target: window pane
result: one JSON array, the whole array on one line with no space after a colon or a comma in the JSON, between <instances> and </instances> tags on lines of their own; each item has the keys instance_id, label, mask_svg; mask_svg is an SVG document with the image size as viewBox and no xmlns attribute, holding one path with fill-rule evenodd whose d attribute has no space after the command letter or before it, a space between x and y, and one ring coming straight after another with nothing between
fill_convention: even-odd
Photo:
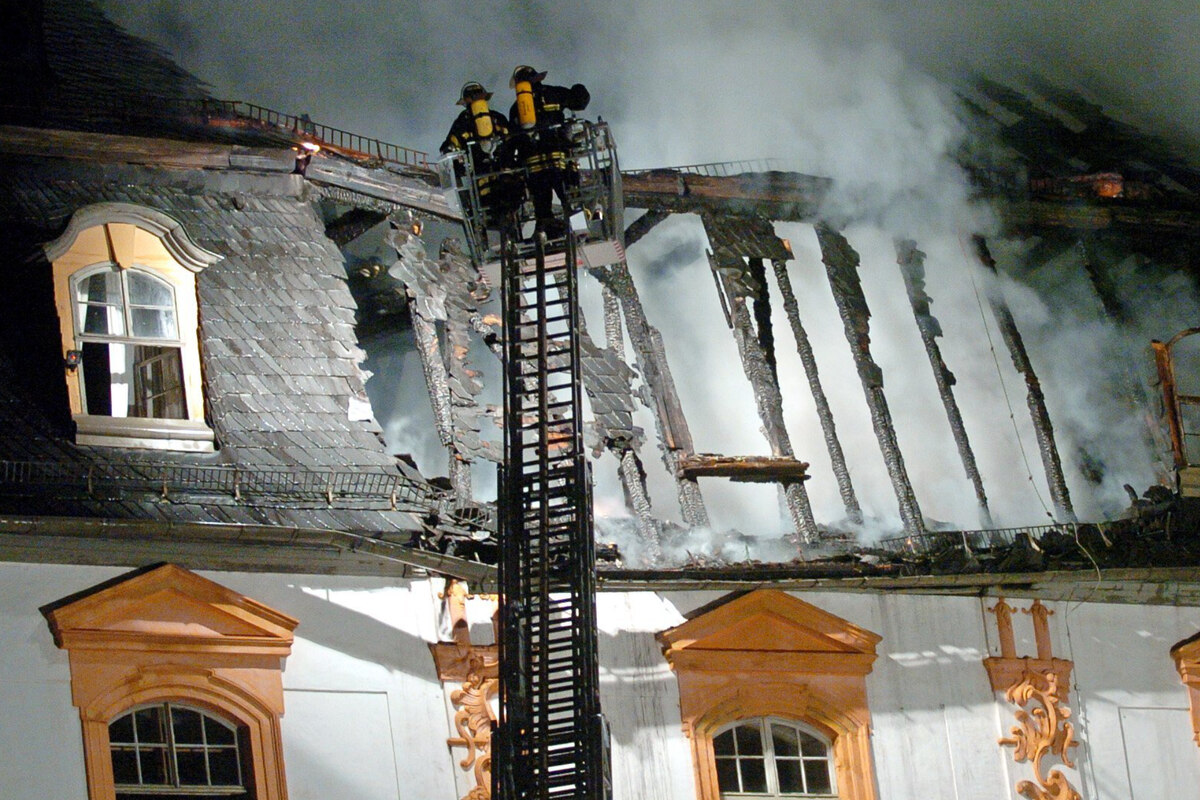
<instances>
[{"instance_id":1,"label":"window pane","mask_svg":"<svg viewBox=\"0 0 1200 800\"><path fill-rule=\"evenodd\" d=\"M801 775L801 769L799 760L784 759L775 761L780 793L800 793L804 791Z\"/></svg>"},{"instance_id":2,"label":"window pane","mask_svg":"<svg viewBox=\"0 0 1200 800\"><path fill-rule=\"evenodd\" d=\"M194 744L203 744L202 723L201 714L195 710L172 706L171 714L174 738L177 745Z\"/></svg>"},{"instance_id":3,"label":"window pane","mask_svg":"<svg viewBox=\"0 0 1200 800\"><path fill-rule=\"evenodd\" d=\"M131 271L127 274L130 299L130 304L134 306L149 306L161 308L173 308L174 302L172 291L168 284L143 272Z\"/></svg>"},{"instance_id":4,"label":"window pane","mask_svg":"<svg viewBox=\"0 0 1200 800\"><path fill-rule=\"evenodd\" d=\"M95 273L80 281L78 285L78 299L82 302L113 305L121 303L119 288L119 273L112 269Z\"/></svg>"},{"instance_id":5,"label":"window pane","mask_svg":"<svg viewBox=\"0 0 1200 800\"><path fill-rule=\"evenodd\" d=\"M733 730L728 730L713 738L714 754L718 756L727 755L734 755L736 751L734 748Z\"/></svg>"},{"instance_id":6,"label":"window pane","mask_svg":"<svg viewBox=\"0 0 1200 800\"><path fill-rule=\"evenodd\" d=\"M134 354L134 385L130 416L164 419L186 419L186 411L181 353L180 348L144 346L132 347Z\"/></svg>"},{"instance_id":7,"label":"window pane","mask_svg":"<svg viewBox=\"0 0 1200 800\"><path fill-rule=\"evenodd\" d=\"M231 747L209 751L209 766L212 785L217 786L226 786L241 785L239 765L239 755L237 749Z\"/></svg>"},{"instance_id":8,"label":"window pane","mask_svg":"<svg viewBox=\"0 0 1200 800\"><path fill-rule=\"evenodd\" d=\"M757 759L739 759L742 783L742 791L761 793L767 791L766 775L764 761Z\"/></svg>"},{"instance_id":9,"label":"window pane","mask_svg":"<svg viewBox=\"0 0 1200 800\"><path fill-rule=\"evenodd\" d=\"M827 746L824 742L811 735L800 731L800 741L802 754L807 757L825 757L828 751Z\"/></svg>"},{"instance_id":10,"label":"window pane","mask_svg":"<svg viewBox=\"0 0 1200 800\"><path fill-rule=\"evenodd\" d=\"M729 792L736 792L740 791L737 770L737 763L735 759L727 758L717 758L716 763L719 789L722 793Z\"/></svg>"},{"instance_id":11,"label":"window pane","mask_svg":"<svg viewBox=\"0 0 1200 800\"><path fill-rule=\"evenodd\" d=\"M763 754L761 734L761 730L758 723L740 726L735 729L737 751L739 755L756 755Z\"/></svg>"},{"instance_id":12,"label":"window pane","mask_svg":"<svg viewBox=\"0 0 1200 800\"><path fill-rule=\"evenodd\" d=\"M803 763L808 792L814 794L829 794L832 790L828 761L804 761Z\"/></svg>"},{"instance_id":13,"label":"window pane","mask_svg":"<svg viewBox=\"0 0 1200 800\"><path fill-rule=\"evenodd\" d=\"M771 728L775 756L799 756L799 745L797 731L793 727L772 723Z\"/></svg>"},{"instance_id":14,"label":"window pane","mask_svg":"<svg viewBox=\"0 0 1200 800\"><path fill-rule=\"evenodd\" d=\"M137 730L137 742L142 743L161 743L165 742L164 730L162 724L162 706L154 706L140 709L134 712Z\"/></svg>"},{"instance_id":15,"label":"window pane","mask_svg":"<svg viewBox=\"0 0 1200 800\"><path fill-rule=\"evenodd\" d=\"M235 744L235 731L210 716L204 715L204 724L207 744L211 745L230 744Z\"/></svg>"},{"instance_id":16,"label":"window pane","mask_svg":"<svg viewBox=\"0 0 1200 800\"><path fill-rule=\"evenodd\" d=\"M165 748L153 747L155 748L144 748L139 751L141 767L141 784L161 785L167 783L167 772L165 760L166 756Z\"/></svg>"},{"instance_id":17,"label":"window pane","mask_svg":"<svg viewBox=\"0 0 1200 800\"><path fill-rule=\"evenodd\" d=\"M204 750L200 748L187 748L179 747L176 752L176 764L178 772L178 778L180 785L195 786L207 786L208 782Z\"/></svg>"},{"instance_id":18,"label":"window pane","mask_svg":"<svg viewBox=\"0 0 1200 800\"><path fill-rule=\"evenodd\" d=\"M112 722L109 726L109 734L110 742L115 743L131 743L134 741L133 730L133 718L132 714L125 714Z\"/></svg>"},{"instance_id":19,"label":"window pane","mask_svg":"<svg viewBox=\"0 0 1200 800\"><path fill-rule=\"evenodd\" d=\"M112 751L112 764L115 784L138 784L137 756L136 752L132 747L126 748L118 748L114 747Z\"/></svg>"},{"instance_id":20,"label":"window pane","mask_svg":"<svg viewBox=\"0 0 1200 800\"><path fill-rule=\"evenodd\" d=\"M78 283L76 299L79 308L80 326L85 333L120 335L125 331L122 300L120 290L120 274L112 270L92 274Z\"/></svg>"},{"instance_id":21,"label":"window pane","mask_svg":"<svg viewBox=\"0 0 1200 800\"><path fill-rule=\"evenodd\" d=\"M165 338L172 339L177 338L174 310L140 308L132 308L131 311L133 335L137 337L150 338Z\"/></svg>"}]
</instances>

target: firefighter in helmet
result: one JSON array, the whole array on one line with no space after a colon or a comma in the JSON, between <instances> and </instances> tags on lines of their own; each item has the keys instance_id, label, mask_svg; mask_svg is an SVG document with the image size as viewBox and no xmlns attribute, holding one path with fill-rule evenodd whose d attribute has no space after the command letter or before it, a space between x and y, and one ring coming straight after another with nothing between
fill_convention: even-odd
<instances>
[{"instance_id":1,"label":"firefighter in helmet","mask_svg":"<svg viewBox=\"0 0 1200 800\"><path fill-rule=\"evenodd\" d=\"M582 111L591 99L588 90L578 83L569 88L542 83L546 75L527 65L520 65L513 72L509 86L516 91L517 98L510 111L509 119L517 160L527 168L527 187L534 206L538 229L552 239L565 234L563 223L553 215L552 195L557 194L563 206L567 206L566 191L569 186L578 183L577 165L567 157L572 147L564 130L565 110Z\"/></svg>"},{"instance_id":2,"label":"firefighter in helmet","mask_svg":"<svg viewBox=\"0 0 1200 800\"><path fill-rule=\"evenodd\" d=\"M439 148L443 155L452 151L468 151L475 174L477 189L484 213L493 221L515 206L515 200L511 177L500 174L503 169L511 165L510 149L506 141L509 130L507 119L502 114L489 108L488 101L492 96L480 82L470 81L463 85L457 105L465 106L453 123L447 136ZM460 196L465 211L469 194L464 190ZM464 175L462 166L456 163L456 171L460 178Z\"/></svg>"}]
</instances>

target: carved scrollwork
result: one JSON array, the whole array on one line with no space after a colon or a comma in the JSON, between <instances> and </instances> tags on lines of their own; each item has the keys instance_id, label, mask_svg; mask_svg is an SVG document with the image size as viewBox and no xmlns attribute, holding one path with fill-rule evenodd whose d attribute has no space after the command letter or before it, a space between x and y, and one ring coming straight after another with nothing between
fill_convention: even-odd
<instances>
[{"instance_id":1,"label":"carved scrollwork","mask_svg":"<svg viewBox=\"0 0 1200 800\"><path fill-rule=\"evenodd\" d=\"M458 743L466 745L467 755L459 763L464 770L473 768L473 776L476 784L461 800L491 800L491 758L490 751L492 724L496 718L490 702L498 687L498 678L486 677L485 661L482 655L473 652L468 659L467 677L461 688L451 692L451 701L457 709L454 716L454 725L461 738Z\"/></svg>"},{"instance_id":2,"label":"carved scrollwork","mask_svg":"<svg viewBox=\"0 0 1200 800\"><path fill-rule=\"evenodd\" d=\"M1068 721L1072 713L1062 702L1058 675L1053 672L1043 675L1029 670L1020 682L1013 685L1006 691L1007 700L1023 708L1015 713L1018 724L1011 729L1012 737L1000 739L1000 744L1014 747L1014 760L1018 762L1032 761L1036 781L1022 780L1016 784L1016 791L1030 800L1081 800L1081 796L1071 785L1061 769L1050 769L1047 773L1044 761L1048 756L1056 757L1063 765L1073 768L1075 764L1067 750L1078 745L1074 737L1074 725Z\"/></svg>"}]
</instances>

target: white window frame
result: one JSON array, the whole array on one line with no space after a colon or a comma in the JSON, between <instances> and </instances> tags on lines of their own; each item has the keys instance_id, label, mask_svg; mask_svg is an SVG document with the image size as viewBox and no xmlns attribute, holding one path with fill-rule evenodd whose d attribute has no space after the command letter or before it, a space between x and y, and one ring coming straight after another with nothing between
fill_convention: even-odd
<instances>
[{"instance_id":1,"label":"white window frame","mask_svg":"<svg viewBox=\"0 0 1200 800\"><path fill-rule=\"evenodd\" d=\"M203 452L215 450L213 431L206 423L199 341L196 275L221 257L195 246L178 222L156 210L130 204L102 203L77 210L61 237L43 246L52 265L56 302L59 314L68 398L76 430L76 444ZM181 419L119 416L89 413L79 363L84 341L101 341L178 346L182 365L185 415ZM170 285L174 299L178 340L149 340L131 336L101 337L82 333L75 288L83 278L106 269L141 271Z\"/></svg>"},{"instance_id":2,"label":"white window frame","mask_svg":"<svg viewBox=\"0 0 1200 800\"><path fill-rule=\"evenodd\" d=\"M730 757L716 754L716 738L739 728L757 727L762 753L735 756L737 761L752 760L762 761L766 783L766 792L720 791L721 798L837 798L836 773L832 743L821 733L800 721L774 716L741 719L726 725L714 732L711 738L714 750L714 765ZM794 760L799 762L802 782L808 783L803 768L804 761L823 761L830 786L830 792L815 793L806 791L785 793L780 790L773 737L770 730L771 724L779 724L808 735L820 742L824 748L824 756L820 759L803 755L802 750L798 756L778 756L782 760Z\"/></svg>"}]
</instances>

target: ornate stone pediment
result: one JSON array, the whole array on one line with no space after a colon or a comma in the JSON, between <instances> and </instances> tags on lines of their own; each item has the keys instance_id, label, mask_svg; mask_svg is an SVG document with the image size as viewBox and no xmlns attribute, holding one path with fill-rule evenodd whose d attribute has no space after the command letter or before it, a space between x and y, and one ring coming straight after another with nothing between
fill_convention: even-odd
<instances>
[{"instance_id":1,"label":"ornate stone pediment","mask_svg":"<svg viewBox=\"0 0 1200 800\"><path fill-rule=\"evenodd\" d=\"M776 590L759 590L733 599L659 635L669 661L673 666L701 661L711 667L743 670L784 669L791 671L842 672L869 673L880 637L784 592Z\"/></svg>"},{"instance_id":2,"label":"ornate stone pediment","mask_svg":"<svg viewBox=\"0 0 1200 800\"><path fill-rule=\"evenodd\" d=\"M174 646L186 646L193 653L198 646L210 652L265 653L288 654L297 620L180 567L166 564L59 602L44 610L57 645L71 650L96 648L125 650L170 649Z\"/></svg>"},{"instance_id":3,"label":"ornate stone pediment","mask_svg":"<svg viewBox=\"0 0 1200 800\"><path fill-rule=\"evenodd\" d=\"M1200 632L1178 643L1172 647L1170 652L1182 681L1187 688L1190 713L1195 739L1200 744Z\"/></svg>"}]
</instances>

